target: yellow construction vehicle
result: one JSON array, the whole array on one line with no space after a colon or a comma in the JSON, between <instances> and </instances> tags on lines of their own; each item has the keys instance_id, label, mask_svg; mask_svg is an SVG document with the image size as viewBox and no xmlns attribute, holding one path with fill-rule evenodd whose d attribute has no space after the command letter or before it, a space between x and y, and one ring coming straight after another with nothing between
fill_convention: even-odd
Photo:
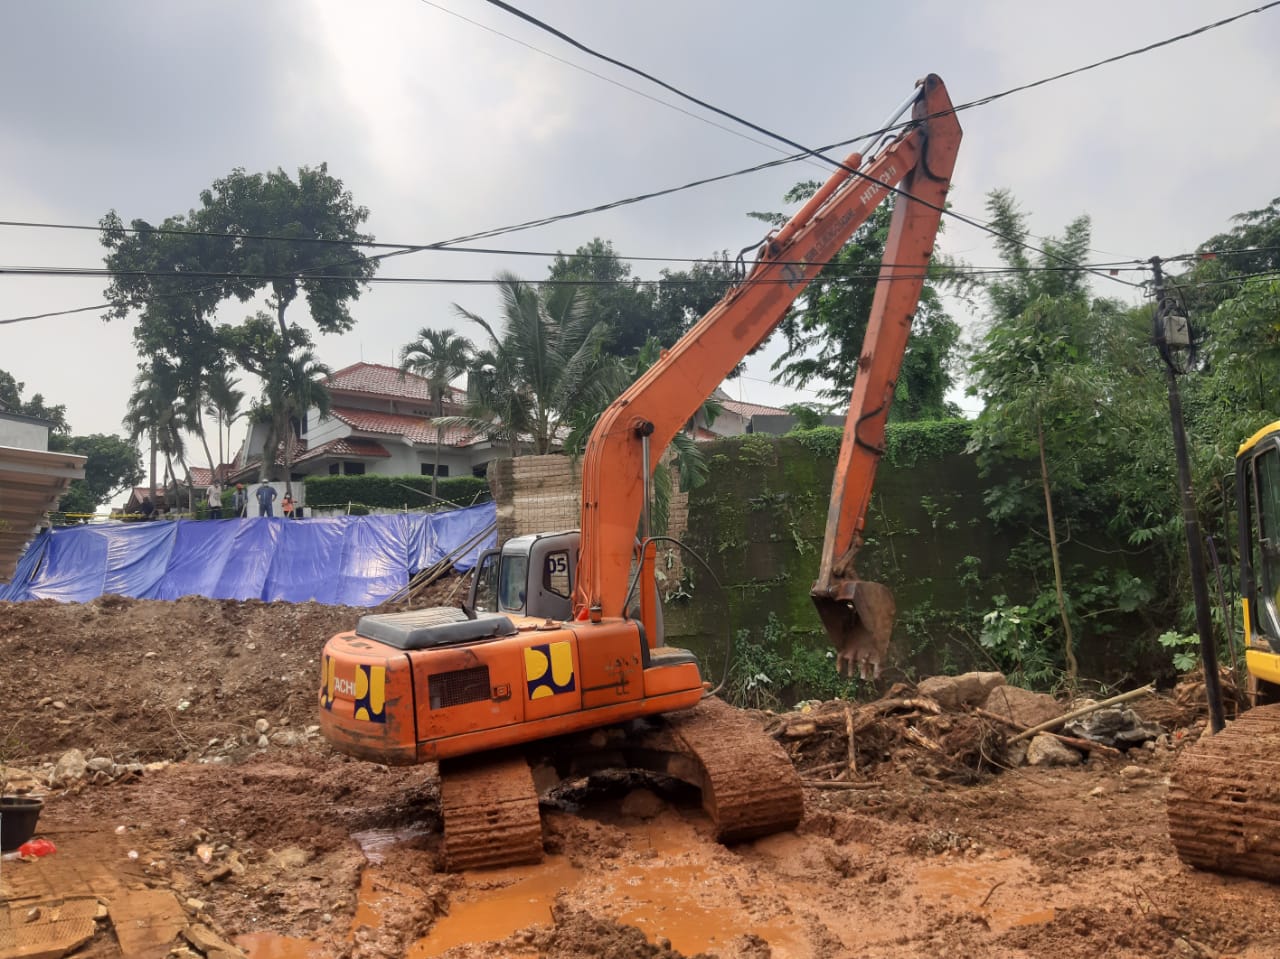
<instances>
[{"instance_id":1,"label":"yellow construction vehicle","mask_svg":"<svg viewBox=\"0 0 1280 959\"><path fill-rule=\"evenodd\" d=\"M1246 666L1261 705L1248 711L1217 735L1206 734L1180 757L1173 770L1167 803L1170 835L1180 859L1197 868L1280 882L1280 787L1275 767L1280 751L1280 424L1279 420L1259 430L1238 448L1235 477L1239 538L1241 601L1244 622Z\"/></svg>"}]
</instances>

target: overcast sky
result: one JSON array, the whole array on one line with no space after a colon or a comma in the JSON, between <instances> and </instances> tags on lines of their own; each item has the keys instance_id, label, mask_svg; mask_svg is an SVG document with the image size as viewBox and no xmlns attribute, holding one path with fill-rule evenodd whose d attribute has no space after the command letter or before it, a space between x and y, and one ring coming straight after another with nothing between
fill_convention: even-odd
<instances>
[{"instance_id":1,"label":"overcast sky","mask_svg":"<svg viewBox=\"0 0 1280 959\"><path fill-rule=\"evenodd\" d=\"M750 166L779 154L760 138L607 64L595 61L481 0L113 0L5 4L0 76L5 92L0 150L0 219L94 225L107 210L153 222L195 207L199 191L237 166L254 172L324 163L372 213L364 229L383 241L429 242L603 203ZM1234 2L1009 2L679 0L520 0L519 6L579 40L753 122L808 145L836 142L875 128L926 72L942 75L956 103L969 101L1169 37L1259 4ZM1029 214L1034 233L1057 233L1076 215L1090 214L1098 261L1181 254L1280 193L1279 7L1170 46L967 111L951 200L957 211L981 217L987 192L1008 187ZM509 249L567 252L599 235L625 256L700 257L758 241L762 227L746 211L782 209L781 196L796 180L826 177L816 166L791 165L490 242ZM137 365L128 323L84 313L0 326L0 366L50 402L65 403L74 433L118 432ZM360 360L387 363L424 324L480 337L453 315L452 302L497 320L497 295L490 286L372 286L354 306L355 331L319 339L318 355L335 369ZM0 227L0 266L99 267L103 256L94 234ZM546 258L424 252L387 261L380 275L488 279L505 268L531 280L546 277ZM0 277L0 319L102 303L102 279ZM764 350L732 390L748 401L775 403L803 397L767 384L773 350ZM941 248L980 267L997 262L982 232L951 220ZM1138 300L1127 288L1103 281L1096 292ZM653 279L663 264L640 262L635 273ZM222 318L238 322L246 307L231 303Z\"/></svg>"}]
</instances>

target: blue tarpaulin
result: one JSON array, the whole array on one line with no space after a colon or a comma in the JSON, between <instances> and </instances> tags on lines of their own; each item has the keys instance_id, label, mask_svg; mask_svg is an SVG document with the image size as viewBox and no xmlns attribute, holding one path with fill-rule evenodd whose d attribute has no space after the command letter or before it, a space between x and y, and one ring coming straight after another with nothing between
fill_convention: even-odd
<instances>
[{"instance_id":1,"label":"blue tarpaulin","mask_svg":"<svg viewBox=\"0 0 1280 959\"><path fill-rule=\"evenodd\" d=\"M0 600L17 601L44 598L83 603L106 593L153 599L175 599L189 594L220 598L374 606L401 589L416 572L430 567L495 524L496 507L491 503L448 512L306 519L261 518L203 521L160 521L67 527L44 531L28 547L10 584L0 586ZM460 570L471 570L480 551L493 546L497 536L492 530L452 562Z\"/></svg>"}]
</instances>

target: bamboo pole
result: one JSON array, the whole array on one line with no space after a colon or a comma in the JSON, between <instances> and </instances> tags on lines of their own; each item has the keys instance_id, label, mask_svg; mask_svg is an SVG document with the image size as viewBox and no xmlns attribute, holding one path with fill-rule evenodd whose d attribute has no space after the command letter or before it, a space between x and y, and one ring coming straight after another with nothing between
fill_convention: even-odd
<instances>
[{"instance_id":1,"label":"bamboo pole","mask_svg":"<svg viewBox=\"0 0 1280 959\"><path fill-rule=\"evenodd\" d=\"M1011 738L1008 742L1014 742L1054 728L1067 722L1106 707L1128 701L1154 692L1154 684L1148 684L1142 687L1072 711L1046 722L1029 728Z\"/></svg>"}]
</instances>

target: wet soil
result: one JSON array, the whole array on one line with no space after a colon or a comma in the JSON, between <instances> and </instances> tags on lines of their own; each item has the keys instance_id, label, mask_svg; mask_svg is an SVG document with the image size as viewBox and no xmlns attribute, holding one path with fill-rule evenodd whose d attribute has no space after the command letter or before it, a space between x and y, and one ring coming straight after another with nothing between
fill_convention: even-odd
<instances>
[{"instance_id":1,"label":"wet soil","mask_svg":"<svg viewBox=\"0 0 1280 959\"><path fill-rule=\"evenodd\" d=\"M87 773L65 788L49 789L39 832L60 845L58 856L77 856L158 890L172 890L197 918L259 959L396 956L474 959L490 956L623 959L949 956L1068 959L1159 956L1268 957L1280 954L1280 886L1192 871L1177 861L1167 835L1163 804L1173 749L1089 761L1078 767L1010 770L965 783L923 776L890 755L859 788L806 789L804 818L796 831L731 847L717 845L695 795L662 782L613 777L575 785L543 807L544 864L452 874L443 872L436 773L432 767L392 768L346 759L306 732L314 719L318 648L329 634L351 626L361 610L191 599L157 604L108 597L86 605L0 604L0 664L4 664L0 759L37 771L71 747L117 762L168 761L133 773ZM3 863L0 893L18 870L40 870L41 863ZM84 946L94 956L116 956L109 942Z\"/></svg>"}]
</instances>

